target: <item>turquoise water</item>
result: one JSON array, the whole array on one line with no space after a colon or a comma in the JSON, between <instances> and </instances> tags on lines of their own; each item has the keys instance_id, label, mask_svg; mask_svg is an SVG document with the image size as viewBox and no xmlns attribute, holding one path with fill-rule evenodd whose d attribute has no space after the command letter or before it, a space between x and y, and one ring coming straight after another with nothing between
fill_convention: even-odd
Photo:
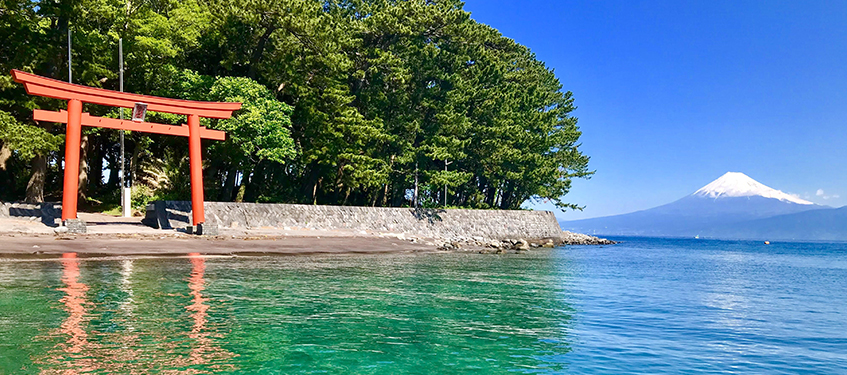
<instances>
[{"instance_id":1,"label":"turquoise water","mask_svg":"<svg viewBox=\"0 0 847 375\"><path fill-rule=\"evenodd\" d=\"M69 373L350 373L362 374L493 373L847 373L847 245L835 244L788 244L627 238L621 246L571 247L507 255L453 254L294 257L75 258L46 260L0 259L0 374Z\"/></svg>"}]
</instances>

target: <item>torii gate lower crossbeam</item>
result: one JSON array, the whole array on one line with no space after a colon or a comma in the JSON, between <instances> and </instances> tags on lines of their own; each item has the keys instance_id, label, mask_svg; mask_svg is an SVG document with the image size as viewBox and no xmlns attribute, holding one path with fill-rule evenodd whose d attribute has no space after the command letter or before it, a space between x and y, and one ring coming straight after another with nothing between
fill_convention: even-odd
<instances>
[{"instance_id":1,"label":"torii gate lower crossbeam","mask_svg":"<svg viewBox=\"0 0 847 375\"><path fill-rule=\"evenodd\" d=\"M68 83L12 69L11 73L15 81L23 84L28 94L64 100L68 101L67 111L56 112L40 110L34 110L33 117L35 121L66 123L65 167L64 174L62 212L62 221L77 219L77 203L79 180L81 126L99 127L189 137L190 174L192 195L192 219L195 226L205 223L203 204L204 200L201 139L225 140L225 133L200 126L200 117L224 119L231 117L232 112L241 108L241 103L209 102L190 101L112 91ZM131 108L137 103L145 103L151 111L163 112L187 116L187 125L178 126L96 117L82 112L84 102L94 104L127 108Z\"/></svg>"}]
</instances>

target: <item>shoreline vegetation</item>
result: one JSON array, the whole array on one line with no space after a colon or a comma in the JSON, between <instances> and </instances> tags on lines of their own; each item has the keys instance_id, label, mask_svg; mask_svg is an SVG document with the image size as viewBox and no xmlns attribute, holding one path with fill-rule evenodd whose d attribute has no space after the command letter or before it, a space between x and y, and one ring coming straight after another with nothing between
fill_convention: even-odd
<instances>
[{"instance_id":1,"label":"shoreline vegetation","mask_svg":"<svg viewBox=\"0 0 847 375\"><path fill-rule=\"evenodd\" d=\"M62 189L64 126L32 121L32 109L63 110L66 102L30 96L6 74L13 68L64 81L68 81L67 37L71 33L73 83L118 91L118 43L122 40L126 69L124 86L127 92L193 100L242 102L244 107L227 120L202 119L202 126L227 132L227 141L203 144L203 172L206 198L211 201L385 207L497 209L516 210L528 200L545 200L573 210L579 206L563 201L574 178L590 178L589 157L582 153L573 95L532 51L489 26L473 20L460 1L399 1L379 2L303 0L237 1L232 0L140 2L128 9L125 3L84 0L77 2L11 2L17 8L0 12L0 55L9 57L0 61L0 200L38 203L57 199ZM133 188L132 205L139 210L152 200L186 200L190 197L186 141L174 137L126 132L126 177ZM83 132L80 168L80 210L103 212L119 205L121 150L118 131L87 127ZM150 111L148 121L179 126L185 117ZM119 117L117 109L86 104L84 110L94 116Z\"/></svg>"}]
</instances>

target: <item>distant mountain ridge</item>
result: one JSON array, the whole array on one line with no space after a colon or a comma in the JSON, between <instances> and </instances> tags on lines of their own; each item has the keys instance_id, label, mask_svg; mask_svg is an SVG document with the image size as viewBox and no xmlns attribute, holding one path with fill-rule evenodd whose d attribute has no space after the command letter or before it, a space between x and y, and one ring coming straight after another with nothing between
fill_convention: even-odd
<instances>
[{"instance_id":1,"label":"distant mountain ridge","mask_svg":"<svg viewBox=\"0 0 847 375\"><path fill-rule=\"evenodd\" d=\"M845 241L847 241L847 207L839 208L825 208L805 211L793 214L782 215L739 223L713 227L703 233L704 238L760 239L779 240Z\"/></svg>"},{"instance_id":2,"label":"distant mountain ridge","mask_svg":"<svg viewBox=\"0 0 847 375\"><path fill-rule=\"evenodd\" d=\"M582 220L560 222L563 229L582 233L612 236L616 235L678 237L695 237L731 239L842 240L847 240L847 209L837 210L830 207L818 205L764 185L742 173L729 172L690 195L671 203L650 209L626 214Z\"/></svg>"}]
</instances>

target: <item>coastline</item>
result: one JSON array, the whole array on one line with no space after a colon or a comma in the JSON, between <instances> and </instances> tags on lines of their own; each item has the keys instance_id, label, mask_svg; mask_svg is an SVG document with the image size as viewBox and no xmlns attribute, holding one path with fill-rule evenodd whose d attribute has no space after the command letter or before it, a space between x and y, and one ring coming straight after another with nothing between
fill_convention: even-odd
<instances>
[{"instance_id":1,"label":"coastline","mask_svg":"<svg viewBox=\"0 0 847 375\"><path fill-rule=\"evenodd\" d=\"M97 214L81 213L79 217L88 223L88 233L82 234L61 233L37 220L10 218L0 218L0 256L27 257L54 257L71 251L84 257L101 256L174 256L196 253L211 255L289 255L463 252L502 254L507 253L520 253L540 248L551 248L562 245L606 245L614 242L595 237L562 231L562 238L489 240L481 237L466 237L436 238L396 233L345 229L327 230L303 228L272 228L242 229L222 228L217 236L198 236L187 234L182 230L164 230L151 228L142 224L140 217L126 218Z\"/></svg>"}]
</instances>

